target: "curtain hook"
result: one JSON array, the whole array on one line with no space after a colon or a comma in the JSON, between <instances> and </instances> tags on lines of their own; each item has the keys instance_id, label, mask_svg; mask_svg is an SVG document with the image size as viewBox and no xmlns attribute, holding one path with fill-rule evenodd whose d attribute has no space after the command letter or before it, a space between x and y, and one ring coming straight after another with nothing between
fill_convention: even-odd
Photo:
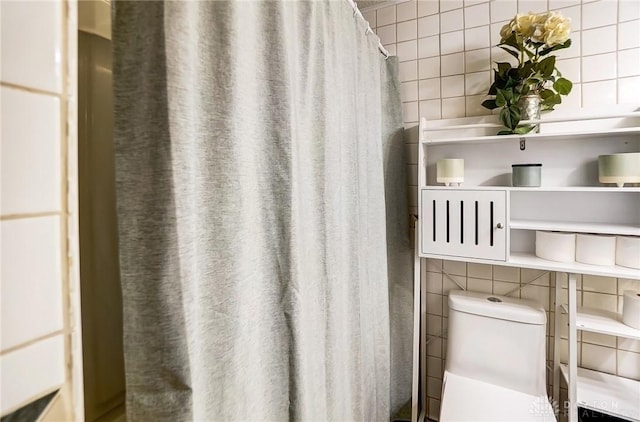
<instances>
[{"instance_id":1,"label":"curtain hook","mask_svg":"<svg viewBox=\"0 0 640 422\"><path fill-rule=\"evenodd\" d=\"M367 27L365 31L365 35L369 35L368 34L373 32L371 28L369 23L367 23Z\"/></svg>"}]
</instances>

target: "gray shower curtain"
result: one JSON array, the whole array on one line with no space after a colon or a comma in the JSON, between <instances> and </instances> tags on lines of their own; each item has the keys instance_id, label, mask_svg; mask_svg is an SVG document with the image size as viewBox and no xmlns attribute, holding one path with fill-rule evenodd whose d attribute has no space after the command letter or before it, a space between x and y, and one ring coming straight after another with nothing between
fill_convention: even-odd
<instances>
[{"instance_id":1,"label":"gray shower curtain","mask_svg":"<svg viewBox=\"0 0 640 422\"><path fill-rule=\"evenodd\" d=\"M406 201L399 98L394 59L385 61L377 49L377 37L366 33L366 22L354 16L347 0L331 1L273 1L115 2L113 20L116 156L128 418L132 421L179 421L388 420L390 412L410 396L410 263L406 239Z\"/></svg>"}]
</instances>

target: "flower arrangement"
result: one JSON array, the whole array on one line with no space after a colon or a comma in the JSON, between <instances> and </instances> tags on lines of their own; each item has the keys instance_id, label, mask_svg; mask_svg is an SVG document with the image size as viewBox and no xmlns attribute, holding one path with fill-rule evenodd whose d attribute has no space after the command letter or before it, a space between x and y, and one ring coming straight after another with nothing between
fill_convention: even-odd
<instances>
[{"instance_id":1,"label":"flower arrangement","mask_svg":"<svg viewBox=\"0 0 640 422\"><path fill-rule=\"evenodd\" d=\"M572 82L562 76L556 65L556 57L549 53L570 47L570 19L564 17L558 11L538 14L530 13L526 15L518 14L501 29L499 47L517 59L518 63L516 67L507 62L497 62L494 71L494 82L487 93L492 97L481 104L488 109L502 108L499 115L500 121L508 130L499 131L498 135L509 134L521 134L530 132L535 126L518 126L522 116L521 107L523 97L537 96L539 103L539 110L553 110L554 106L561 103L561 95L568 95L572 88ZM527 118L534 118L538 116L523 116Z\"/></svg>"}]
</instances>

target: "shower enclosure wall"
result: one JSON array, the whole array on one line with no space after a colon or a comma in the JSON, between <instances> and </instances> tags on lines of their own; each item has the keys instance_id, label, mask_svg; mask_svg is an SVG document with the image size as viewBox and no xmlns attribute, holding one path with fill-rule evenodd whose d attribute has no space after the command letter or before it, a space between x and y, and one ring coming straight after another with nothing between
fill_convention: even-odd
<instances>
[{"instance_id":1,"label":"shower enclosure wall","mask_svg":"<svg viewBox=\"0 0 640 422\"><path fill-rule=\"evenodd\" d=\"M109 4L104 2L82 2L80 6L80 30L78 36L78 117L79 167L81 286L84 371L85 421L111 421L123 413L125 387L122 342L122 304L119 275L115 197L114 152L113 148L112 65L110 30L105 30L110 21Z\"/></svg>"}]
</instances>

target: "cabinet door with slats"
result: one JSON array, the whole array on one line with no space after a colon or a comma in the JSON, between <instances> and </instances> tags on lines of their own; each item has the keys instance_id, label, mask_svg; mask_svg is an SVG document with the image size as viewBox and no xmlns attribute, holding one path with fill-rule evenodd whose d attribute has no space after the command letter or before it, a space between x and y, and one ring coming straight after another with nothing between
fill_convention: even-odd
<instances>
[{"instance_id":1,"label":"cabinet door with slats","mask_svg":"<svg viewBox=\"0 0 640 422\"><path fill-rule=\"evenodd\" d=\"M426 254L458 257L506 261L506 191L434 190L426 189L421 191L421 207L422 211L421 222L421 253Z\"/></svg>"}]
</instances>

